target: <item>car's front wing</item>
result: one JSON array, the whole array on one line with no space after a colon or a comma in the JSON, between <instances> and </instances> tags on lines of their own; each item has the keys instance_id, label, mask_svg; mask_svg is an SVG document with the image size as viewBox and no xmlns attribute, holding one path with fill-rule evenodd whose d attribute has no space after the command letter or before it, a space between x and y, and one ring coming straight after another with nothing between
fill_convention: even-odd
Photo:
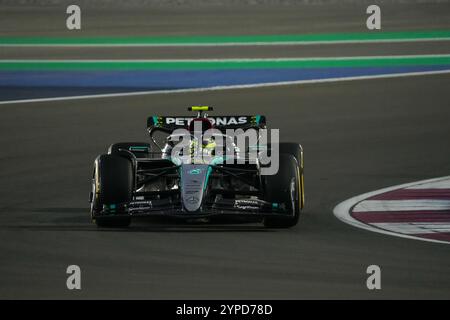
<instances>
[{"instance_id":1,"label":"car's front wing","mask_svg":"<svg viewBox=\"0 0 450 320\"><path fill-rule=\"evenodd\" d=\"M104 205L102 211L95 214L96 217L105 216L122 216L127 215L133 217L158 216L170 216L184 218L197 218L213 216L229 216L252 217L278 216L282 215L291 217L292 213L286 210L286 205L282 203L272 203L257 199L242 199L238 200L230 199L223 199L212 203L206 203L202 205L201 209L195 212L189 212L184 209L180 202L173 202L169 200L143 200L126 203Z\"/></svg>"}]
</instances>

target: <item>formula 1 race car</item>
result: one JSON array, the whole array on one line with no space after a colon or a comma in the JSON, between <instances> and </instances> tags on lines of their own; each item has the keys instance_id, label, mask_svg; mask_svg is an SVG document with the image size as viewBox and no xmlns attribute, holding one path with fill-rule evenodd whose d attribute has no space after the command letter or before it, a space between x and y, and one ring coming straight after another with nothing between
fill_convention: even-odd
<instances>
[{"instance_id":1,"label":"formula 1 race car","mask_svg":"<svg viewBox=\"0 0 450 320\"><path fill-rule=\"evenodd\" d=\"M228 221L263 222L266 227L277 228L288 228L297 224L300 212L304 205L303 152L301 145L295 143L261 142L262 132L267 132L266 118L260 115L248 116L209 116L204 112L213 110L209 106L195 106L187 109L197 112L196 116L150 116L147 121L147 128L151 142L124 142L112 144L107 153L99 156L95 159L90 197L92 220L100 227L128 227L133 217L164 216L180 218L189 221L214 221L217 217ZM241 136L246 136L250 131L256 134L257 145L247 145L240 147L236 141ZM278 166L276 172L264 174L274 162L274 156L278 156ZM225 142L218 146L219 137ZM268 163L269 153L273 159Z\"/></svg>"}]
</instances>

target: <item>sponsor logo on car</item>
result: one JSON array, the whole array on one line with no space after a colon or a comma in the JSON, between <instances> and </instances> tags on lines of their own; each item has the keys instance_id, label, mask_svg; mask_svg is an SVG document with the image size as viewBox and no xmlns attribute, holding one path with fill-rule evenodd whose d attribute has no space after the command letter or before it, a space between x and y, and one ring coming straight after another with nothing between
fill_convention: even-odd
<instances>
[{"instance_id":1,"label":"sponsor logo on car","mask_svg":"<svg viewBox=\"0 0 450 320\"><path fill-rule=\"evenodd\" d=\"M229 116L225 117L209 117L208 119L215 125L235 125L244 124L248 123L248 117L244 116L238 117ZM193 118L194 117L165 117L165 123L168 125L172 125L185 126L189 125L189 124Z\"/></svg>"},{"instance_id":2,"label":"sponsor logo on car","mask_svg":"<svg viewBox=\"0 0 450 320\"><path fill-rule=\"evenodd\" d=\"M198 168L197 169L193 169L189 171L189 174L193 175L197 175L201 174L202 170L203 169Z\"/></svg>"},{"instance_id":3,"label":"sponsor logo on car","mask_svg":"<svg viewBox=\"0 0 450 320\"><path fill-rule=\"evenodd\" d=\"M186 199L186 201L187 203L194 204L199 202L201 200L197 197L193 196Z\"/></svg>"},{"instance_id":4,"label":"sponsor logo on car","mask_svg":"<svg viewBox=\"0 0 450 320\"><path fill-rule=\"evenodd\" d=\"M235 208L240 209L247 209L251 210L258 209L260 208L260 204L258 201L250 200L236 200L235 203Z\"/></svg>"}]
</instances>

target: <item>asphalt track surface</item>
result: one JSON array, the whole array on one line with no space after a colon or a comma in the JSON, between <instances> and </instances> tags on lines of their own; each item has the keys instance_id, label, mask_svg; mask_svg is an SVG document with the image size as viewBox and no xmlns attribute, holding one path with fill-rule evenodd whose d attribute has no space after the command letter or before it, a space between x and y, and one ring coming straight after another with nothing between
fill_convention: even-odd
<instances>
[{"instance_id":1,"label":"asphalt track surface","mask_svg":"<svg viewBox=\"0 0 450 320\"><path fill-rule=\"evenodd\" d=\"M397 238L354 228L337 220L332 213L333 206L350 197L376 189L407 182L448 175L450 170L450 113L449 74L438 75L233 90L2 105L0 121L0 298L115 298L186 299L207 298L251 299L354 298L374 299L385 298L450 298L450 258L448 245ZM306 208L297 227L287 230L267 230L256 224L230 225L183 225L137 222L127 230L98 230L89 220L87 200L93 159L113 142L145 140L145 118L152 114L183 114L187 105L210 104L225 114L254 113L266 114L271 127L280 128L283 141L300 141L305 149ZM406 19L391 25L412 29L431 27L418 16L447 28L442 19L430 19L425 10L404 7ZM316 13L321 20L314 29L339 26L346 31L355 29L350 15L324 14L321 9ZM82 268L82 291L66 290L66 267L73 263ZM382 268L382 291L369 291L366 287L366 268L373 263ZM21 25L16 32L52 33L51 23L47 30ZM191 17L187 13L178 20L180 28L195 33L197 29L187 27ZM235 26L234 33L247 31ZM133 31L133 21L128 21L127 26ZM103 18L111 24L110 16L105 14ZM443 8L432 12L442 15ZM262 50L256 47L254 55Z\"/></svg>"}]
</instances>

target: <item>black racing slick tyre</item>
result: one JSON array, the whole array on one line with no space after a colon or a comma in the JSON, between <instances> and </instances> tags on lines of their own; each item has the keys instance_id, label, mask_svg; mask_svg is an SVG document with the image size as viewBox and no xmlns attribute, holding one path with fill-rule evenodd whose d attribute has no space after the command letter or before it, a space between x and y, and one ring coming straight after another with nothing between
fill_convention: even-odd
<instances>
[{"instance_id":1,"label":"black racing slick tyre","mask_svg":"<svg viewBox=\"0 0 450 320\"><path fill-rule=\"evenodd\" d=\"M289 228L295 226L299 220L301 196L300 191L300 179L297 161L291 154L280 154L278 174L265 176L265 200L274 203L284 203L287 211L292 214L289 216L269 216L264 219L264 226L270 228Z\"/></svg>"},{"instance_id":2,"label":"black racing slick tyre","mask_svg":"<svg viewBox=\"0 0 450 320\"><path fill-rule=\"evenodd\" d=\"M300 144L296 143L286 142L283 142L279 143L279 153L282 154L289 154L293 156L296 160L299 166L299 167L303 167L303 150Z\"/></svg>"},{"instance_id":3,"label":"black racing slick tyre","mask_svg":"<svg viewBox=\"0 0 450 320\"><path fill-rule=\"evenodd\" d=\"M304 160L303 149L301 145L297 143L287 142L280 142L278 145L280 154L288 154L293 156L297 162L300 179L300 192L301 196L300 206L303 210L305 203L305 197L304 174Z\"/></svg>"},{"instance_id":4,"label":"black racing slick tyre","mask_svg":"<svg viewBox=\"0 0 450 320\"><path fill-rule=\"evenodd\" d=\"M117 154L124 150L133 153L136 157L137 158L150 158L151 146L149 143L145 142L118 142L120 143L115 143L110 146L108 150L108 154Z\"/></svg>"},{"instance_id":5,"label":"black racing slick tyre","mask_svg":"<svg viewBox=\"0 0 450 320\"><path fill-rule=\"evenodd\" d=\"M130 216L121 216L121 212L111 213L107 216L96 216L97 213L102 212L104 205L114 205L124 203L131 201L132 197L134 179L132 162L128 159L117 155L104 154L99 156L95 161L94 168L94 172L92 185L91 214L92 218L99 227L128 227L131 221Z\"/></svg>"}]
</instances>

